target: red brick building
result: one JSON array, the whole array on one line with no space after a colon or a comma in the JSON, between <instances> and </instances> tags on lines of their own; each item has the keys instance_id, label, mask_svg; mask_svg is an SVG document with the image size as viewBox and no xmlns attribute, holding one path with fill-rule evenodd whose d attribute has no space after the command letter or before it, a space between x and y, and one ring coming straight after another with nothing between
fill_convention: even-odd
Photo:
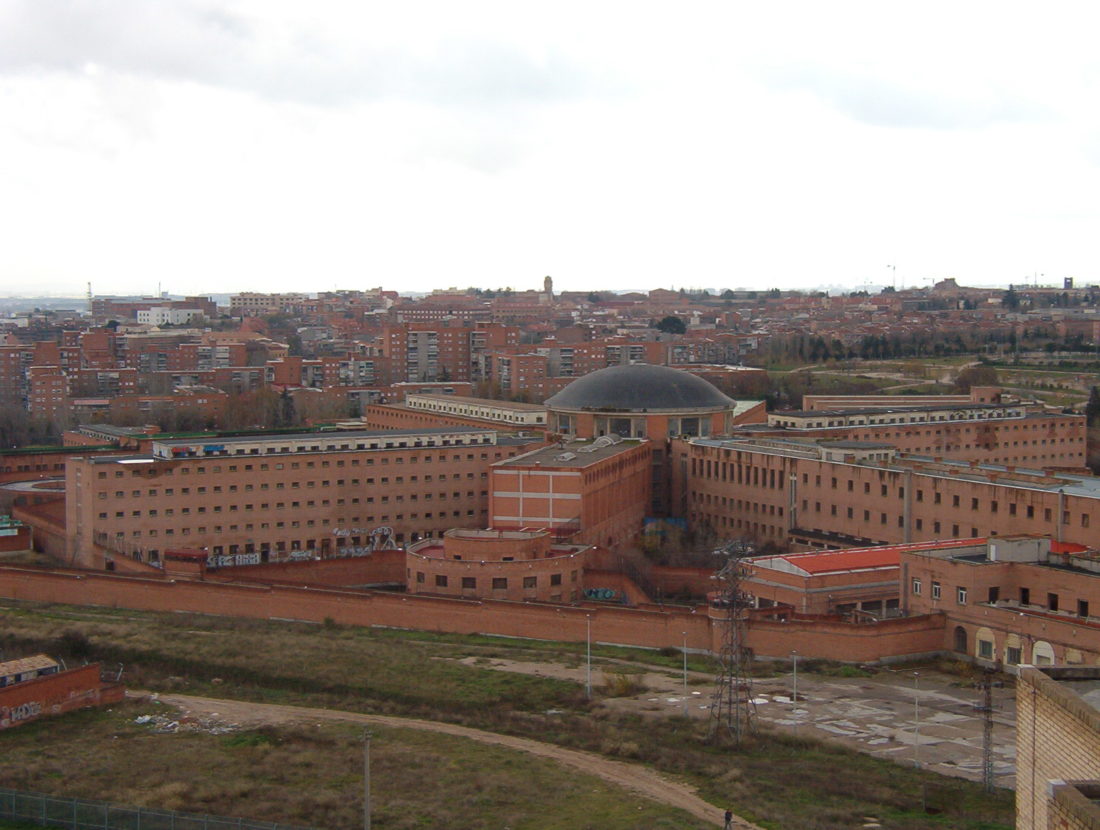
<instances>
[{"instance_id":1,"label":"red brick building","mask_svg":"<svg viewBox=\"0 0 1100 830\"><path fill-rule=\"evenodd\" d=\"M727 440L699 438L673 441L673 505L696 526L707 526L720 536L748 536L760 542L834 548L1016 534L1048 535L1056 541L1089 543L1094 527L1100 527L1100 479L1064 472L899 455L889 443L842 441L794 441L763 438Z\"/></svg>"},{"instance_id":2,"label":"red brick building","mask_svg":"<svg viewBox=\"0 0 1100 830\"><path fill-rule=\"evenodd\" d=\"M861 612L879 617L897 616L899 612L899 572L900 554L907 546L881 546L825 551L801 552L751 557L745 560L744 590L752 596L755 608L766 608L779 605L787 606L800 613L829 615Z\"/></svg>"},{"instance_id":3,"label":"red brick building","mask_svg":"<svg viewBox=\"0 0 1100 830\"><path fill-rule=\"evenodd\" d=\"M324 556L345 546L367 545L370 532L380 526L390 527L397 542L439 536L452 527L484 527L488 515L489 465L540 445L542 439L517 439L484 429L454 428L379 432L335 431L153 441L152 453L71 458L66 471L66 517L67 555L85 566L102 567L104 562L121 556L158 564L165 548L203 548L215 555L256 554L259 559L283 559L294 553Z\"/></svg>"},{"instance_id":4,"label":"red brick building","mask_svg":"<svg viewBox=\"0 0 1100 830\"><path fill-rule=\"evenodd\" d=\"M59 714L77 709L120 702L125 697L125 688L119 683L102 681L100 675L100 664L96 663L71 669L64 669L55 661L43 654L0 663L0 730L12 728L45 716Z\"/></svg>"},{"instance_id":5,"label":"red brick building","mask_svg":"<svg viewBox=\"0 0 1100 830\"><path fill-rule=\"evenodd\" d=\"M674 436L704 436L725 434L736 424L765 421L763 402L740 403L726 396L705 380L687 372L667 367L644 364L628 364L592 372L574 381L561 392L546 401L552 432L580 438L593 438L614 433L625 438L643 438L663 442Z\"/></svg>"},{"instance_id":6,"label":"red brick building","mask_svg":"<svg viewBox=\"0 0 1100 830\"><path fill-rule=\"evenodd\" d=\"M593 442L571 442L543 448L494 464L491 470L489 526L497 530L546 529L556 536L587 544L615 547L633 540L639 532L650 499L652 449L649 442L613 440L607 437Z\"/></svg>"},{"instance_id":7,"label":"red brick building","mask_svg":"<svg viewBox=\"0 0 1100 830\"><path fill-rule=\"evenodd\" d=\"M554 544L549 530L524 530L520 531L456 529L446 532L441 539L426 539L407 548L407 591L411 594L423 593L446 596L566 603L575 602L580 598L588 546Z\"/></svg>"},{"instance_id":8,"label":"red brick building","mask_svg":"<svg viewBox=\"0 0 1100 830\"><path fill-rule=\"evenodd\" d=\"M902 610L909 615L941 613L947 616L943 649L998 667L1027 663L1035 665L1100 665L1100 555L1081 546L1053 543L1045 536L1007 536L970 540L969 545L932 545L904 550L901 555Z\"/></svg>"},{"instance_id":9,"label":"red brick building","mask_svg":"<svg viewBox=\"0 0 1100 830\"><path fill-rule=\"evenodd\" d=\"M1016 403L971 403L951 404L839 408L776 412L768 415L769 430L754 429L753 434L787 438L887 442L902 452L987 463L1059 468L1084 471L1086 458L1086 425L1084 416L1050 412Z\"/></svg>"}]
</instances>

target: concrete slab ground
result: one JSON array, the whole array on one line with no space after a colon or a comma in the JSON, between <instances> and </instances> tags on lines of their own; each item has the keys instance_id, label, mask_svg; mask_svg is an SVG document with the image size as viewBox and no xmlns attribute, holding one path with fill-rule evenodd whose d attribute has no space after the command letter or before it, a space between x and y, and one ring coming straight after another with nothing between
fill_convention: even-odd
<instances>
[{"instance_id":1,"label":"concrete slab ground","mask_svg":"<svg viewBox=\"0 0 1100 830\"><path fill-rule=\"evenodd\" d=\"M921 667L915 683L913 670L882 670L867 678L844 678L798 672L798 702L792 701L793 674L753 679L754 708L761 724L836 741L876 756L976 781L982 780L983 722L980 691L965 679ZM713 685L710 676L694 672L689 674L686 699L682 675L670 670L654 670L635 675L646 689L633 697L606 698L601 688L607 676L621 668L612 661L595 660L591 676L597 698L610 708L654 714L686 714L694 718L708 718ZM1015 787L1015 691L1011 684L993 688L993 765L995 785L1008 788ZM497 669L586 682L586 666L476 658L464 658L461 662Z\"/></svg>"},{"instance_id":2,"label":"concrete slab ground","mask_svg":"<svg viewBox=\"0 0 1100 830\"><path fill-rule=\"evenodd\" d=\"M797 702L792 701L792 675L752 681L757 718L763 724L834 740L870 754L973 780L982 780L983 720L980 690L954 676L921 669L915 685L913 673L882 671L869 678L841 678L799 673ZM1011 685L993 689L993 769L996 786L1012 788L1015 784L1015 692ZM682 684L660 684L670 695L655 698L659 686L653 685L645 701L677 712L683 709ZM709 687L689 686L690 713L697 718L709 715Z\"/></svg>"}]
</instances>

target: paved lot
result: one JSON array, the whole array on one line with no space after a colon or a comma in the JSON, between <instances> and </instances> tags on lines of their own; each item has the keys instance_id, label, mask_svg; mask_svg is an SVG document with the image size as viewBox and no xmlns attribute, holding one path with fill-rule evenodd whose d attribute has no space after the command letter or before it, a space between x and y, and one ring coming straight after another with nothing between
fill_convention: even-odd
<instances>
[{"instance_id":1,"label":"paved lot","mask_svg":"<svg viewBox=\"0 0 1100 830\"><path fill-rule=\"evenodd\" d=\"M761 723L836 741L870 754L905 764L917 764L940 773L975 780L982 780L983 721L980 690L961 678L921 668L915 687L913 672L882 670L867 678L844 678L798 673L798 703L792 702L792 674L752 681L756 714ZM685 713L696 718L707 718L713 685L710 676L691 672L686 702L682 677L670 671L650 672L639 675L647 690L630 698L604 698L604 706L643 713ZM993 688L993 767L996 786L1015 787L1015 690L1011 685ZM459 661L504 670L586 682L585 667L494 659L486 661L470 657ZM600 687L607 673L616 671L615 661L598 661L593 670L593 684Z\"/></svg>"},{"instance_id":2,"label":"paved lot","mask_svg":"<svg viewBox=\"0 0 1100 830\"><path fill-rule=\"evenodd\" d=\"M877 756L975 780L982 779L983 726L980 691L956 677L922 670L915 689L912 672L881 672L870 678L838 678L799 674L797 703L791 701L792 676L754 681L753 687L757 716L762 723L832 739ZM1015 787L1015 711L1014 688L993 688L993 760L995 784L1002 787ZM651 706L683 708L682 685L657 682L657 675L650 675L651 692L643 698ZM693 716L704 717L709 713L710 687L691 685L689 710ZM662 689L670 694L653 697Z\"/></svg>"}]
</instances>

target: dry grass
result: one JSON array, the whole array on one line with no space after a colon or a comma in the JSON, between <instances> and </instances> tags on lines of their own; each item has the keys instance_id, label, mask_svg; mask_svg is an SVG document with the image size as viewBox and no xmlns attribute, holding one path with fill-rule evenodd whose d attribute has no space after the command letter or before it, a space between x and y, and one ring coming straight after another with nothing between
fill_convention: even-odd
<instances>
[{"instance_id":1,"label":"dry grass","mask_svg":"<svg viewBox=\"0 0 1100 830\"><path fill-rule=\"evenodd\" d=\"M834 830L853 827L853 817L876 816L885 828L900 830L988 830L1013 826L1012 798L1006 793L987 796L977 784L922 772L820 742L767 733L738 750L714 748L701 741L703 724L682 719L619 714L586 704L579 684L469 666L431 657L489 656L526 660L569 656L571 645L387 631L93 609L30 606L0 602L0 647L9 653L66 648L125 665L129 685L239 698L434 718L637 761L696 782L702 795L717 806L728 806L765 827ZM920 810L925 788L929 804L943 812L933 817ZM202 798L203 792L187 792L183 799ZM492 781L479 776L482 788L491 788Z\"/></svg>"},{"instance_id":2,"label":"dry grass","mask_svg":"<svg viewBox=\"0 0 1100 830\"><path fill-rule=\"evenodd\" d=\"M84 712L30 724L1 737L0 778L7 786L60 795L109 800L116 803L292 823L334 830L351 830L362 826L362 732L356 726L328 723L215 735L199 732L161 734L134 723L136 715L165 711L151 703L129 702L109 712ZM697 828L706 826L684 813L638 797L596 779L516 751L483 745L466 739L411 730L374 728L371 749L373 827L398 829L428 827L497 828Z\"/></svg>"},{"instance_id":3,"label":"dry grass","mask_svg":"<svg viewBox=\"0 0 1100 830\"><path fill-rule=\"evenodd\" d=\"M603 683L599 688L605 697L633 697L645 691L647 687L638 674L621 671L617 672L605 672Z\"/></svg>"},{"instance_id":4,"label":"dry grass","mask_svg":"<svg viewBox=\"0 0 1100 830\"><path fill-rule=\"evenodd\" d=\"M452 644L403 637L402 632L230 619L184 614L142 614L95 609L9 607L0 611L3 619L0 646L6 653L48 652L72 661L96 660L125 666L124 678L129 686L163 691L176 690L278 701L303 693L322 695L328 705L369 711L431 714L563 708L579 706L584 696L576 683L431 659L459 652Z\"/></svg>"}]
</instances>

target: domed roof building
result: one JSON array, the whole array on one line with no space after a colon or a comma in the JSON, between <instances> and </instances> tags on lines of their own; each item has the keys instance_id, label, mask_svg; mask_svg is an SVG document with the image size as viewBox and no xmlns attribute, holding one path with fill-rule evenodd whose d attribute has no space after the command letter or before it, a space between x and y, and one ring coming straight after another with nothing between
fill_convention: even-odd
<instances>
[{"instance_id":1,"label":"domed roof building","mask_svg":"<svg viewBox=\"0 0 1100 830\"><path fill-rule=\"evenodd\" d=\"M664 366L644 364L631 364L606 368L582 376L546 401L551 431L579 438L592 438L612 434L627 438L646 438L660 440L682 435L699 436L722 434L728 430L739 407L738 402L724 394L706 380L688 372Z\"/></svg>"}]
</instances>

